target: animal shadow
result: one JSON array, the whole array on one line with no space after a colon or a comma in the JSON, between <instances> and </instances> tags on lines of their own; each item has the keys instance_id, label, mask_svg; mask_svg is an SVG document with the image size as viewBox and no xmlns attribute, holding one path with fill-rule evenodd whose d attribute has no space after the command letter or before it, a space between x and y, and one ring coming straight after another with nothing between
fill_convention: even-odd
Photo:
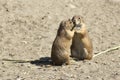
<instances>
[{"instance_id":1,"label":"animal shadow","mask_svg":"<svg viewBox=\"0 0 120 80\"><path fill-rule=\"evenodd\" d=\"M52 65L52 61L50 57L41 57L40 59L34 60L20 60L8 59L6 58L1 60L4 61L9 61L15 63L30 63L36 65L40 66L38 65L43 66L47 66Z\"/></svg>"},{"instance_id":2,"label":"animal shadow","mask_svg":"<svg viewBox=\"0 0 120 80\"><path fill-rule=\"evenodd\" d=\"M34 64L39 66L44 65L52 65L52 62L50 57L41 57L40 59L32 61L29 63Z\"/></svg>"}]
</instances>

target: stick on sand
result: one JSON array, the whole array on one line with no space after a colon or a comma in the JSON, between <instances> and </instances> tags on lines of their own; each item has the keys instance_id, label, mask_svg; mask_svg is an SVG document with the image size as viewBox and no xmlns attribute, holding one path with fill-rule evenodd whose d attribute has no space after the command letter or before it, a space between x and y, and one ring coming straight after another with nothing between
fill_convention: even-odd
<instances>
[{"instance_id":1,"label":"stick on sand","mask_svg":"<svg viewBox=\"0 0 120 80\"><path fill-rule=\"evenodd\" d=\"M20 63L28 63L34 60L18 60L6 59L1 59L4 61L10 61Z\"/></svg>"},{"instance_id":2,"label":"stick on sand","mask_svg":"<svg viewBox=\"0 0 120 80\"><path fill-rule=\"evenodd\" d=\"M120 46L115 46L117 47L110 48L104 51L100 52L93 56L94 57L96 57L104 53L108 52L119 49L120 47Z\"/></svg>"}]
</instances>

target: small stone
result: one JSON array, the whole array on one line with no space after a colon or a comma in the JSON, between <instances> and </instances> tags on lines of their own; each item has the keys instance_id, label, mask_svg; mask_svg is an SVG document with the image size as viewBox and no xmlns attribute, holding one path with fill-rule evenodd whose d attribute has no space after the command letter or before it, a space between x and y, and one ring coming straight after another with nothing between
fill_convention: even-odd
<instances>
[{"instance_id":1,"label":"small stone","mask_svg":"<svg viewBox=\"0 0 120 80\"><path fill-rule=\"evenodd\" d=\"M43 69L43 71L46 71L46 69Z\"/></svg>"},{"instance_id":2,"label":"small stone","mask_svg":"<svg viewBox=\"0 0 120 80\"><path fill-rule=\"evenodd\" d=\"M17 76L16 80L23 80L25 79L19 76Z\"/></svg>"},{"instance_id":3,"label":"small stone","mask_svg":"<svg viewBox=\"0 0 120 80\"><path fill-rule=\"evenodd\" d=\"M22 73L25 74L27 74L27 72Z\"/></svg>"},{"instance_id":4,"label":"small stone","mask_svg":"<svg viewBox=\"0 0 120 80\"><path fill-rule=\"evenodd\" d=\"M95 61L96 65L98 62L99 61Z\"/></svg>"},{"instance_id":5,"label":"small stone","mask_svg":"<svg viewBox=\"0 0 120 80\"><path fill-rule=\"evenodd\" d=\"M119 73L115 73L115 75L119 75Z\"/></svg>"},{"instance_id":6,"label":"small stone","mask_svg":"<svg viewBox=\"0 0 120 80\"><path fill-rule=\"evenodd\" d=\"M76 8L76 6L72 4L69 4L70 8Z\"/></svg>"},{"instance_id":7,"label":"small stone","mask_svg":"<svg viewBox=\"0 0 120 80\"><path fill-rule=\"evenodd\" d=\"M42 36L38 36L38 39L42 39Z\"/></svg>"},{"instance_id":8,"label":"small stone","mask_svg":"<svg viewBox=\"0 0 120 80\"><path fill-rule=\"evenodd\" d=\"M57 69L52 70L55 71L57 71Z\"/></svg>"},{"instance_id":9,"label":"small stone","mask_svg":"<svg viewBox=\"0 0 120 80\"><path fill-rule=\"evenodd\" d=\"M91 63L87 63L90 65L91 65Z\"/></svg>"},{"instance_id":10,"label":"small stone","mask_svg":"<svg viewBox=\"0 0 120 80\"><path fill-rule=\"evenodd\" d=\"M52 17L50 16L48 16L48 19L52 19Z\"/></svg>"},{"instance_id":11,"label":"small stone","mask_svg":"<svg viewBox=\"0 0 120 80\"><path fill-rule=\"evenodd\" d=\"M73 9L77 7L76 6L72 4L69 4L65 6L68 7L69 7Z\"/></svg>"},{"instance_id":12,"label":"small stone","mask_svg":"<svg viewBox=\"0 0 120 80\"><path fill-rule=\"evenodd\" d=\"M120 31L120 29L117 30Z\"/></svg>"},{"instance_id":13,"label":"small stone","mask_svg":"<svg viewBox=\"0 0 120 80\"><path fill-rule=\"evenodd\" d=\"M19 65L22 66L24 66L24 64Z\"/></svg>"},{"instance_id":14,"label":"small stone","mask_svg":"<svg viewBox=\"0 0 120 80\"><path fill-rule=\"evenodd\" d=\"M112 59L112 62L115 62L115 59Z\"/></svg>"},{"instance_id":15,"label":"small stone","mask_svg":"<svg viewBox=\"0 0 120 80\"><path fill-rule=\"evenodd\" d=\"M118 58L120 58L120 55L118 55Z\"/></svg>"},{"instance_id":16,"label":"small stone","mask_svg":"<svg viewBox=\"0 0 120 80\"><path fill-rule=\"evenodd\" d=\"M104 80L104 78L101 79Z\"/></svg>"},{"instance_id":17,"label":"small stone","mask_svg":"<svg viewBox=\"0 0 120 80\"><path fill-rule=\"evenodd\" d=\"M45 65L45 68L47 68L51 67L51 65Z\"/></svg>"},{"instance_id":18,"label":"small stone","mask_svg":"<svg viewBox=\"0 0 120 80\"><path fill-rule=\"evenodd\" d=\"M31 66L26 66L29 68L31 68Z\"/></svg>"},{"instance_id":19,"label":"small stone","mask_svg":"<svg viewBox=\"0 0 120 80\"><path fill-rule=\"evenodd\" d=\"M9 52L9 56L14 57L12 56L16 56L14 54L10 53Z\"/></svg>"},{"instance_id":20,"label":"small stone","mask_svg":"<svg viewBox=\"0 0 120 80\"><path fill-rule=\"evenodd\" d=\"M4 72L5 72L5 70L1 71Z\"/></svg>"},{"instance_id":21,"label":"small stone","mask_svg":"<svg viewBox=\"0 0 120 80\"><path fill-rule=\"evenodd\" d=\"M86 79L90 79L90 76L87 76Z\"/></svg>"},{"instance_id":22,"label":"small stone","mask_svg":"<svg viewBox=\"0 0 120 80\"><path fill-rule=\"evenodd\" d=\"M2 62L2 65L4 65L4 62Z\"/></svg>"},{"instance_id":23,"label":"small stone","mask_svg":"<svg viewBox=\"0 0 120 80\"><path fill-rule=\"evenodd\" d=\"M71 78L76 78L78 76L74 75L71 75Z\"/></svg>"},{"instance_id":24,"label":"small stone","mask_svg":"<svg viewBox=\"0 0 120 80\"><path fill-rule=\"evenodd\" d=\"M104 65L108 65L106 63L102 63Z\"/></svg>"},{"instance_id":25,"label":"small stone","mask_svg":"<svg viewBox=\"0 0 120 80\"><path fill-rule=\"evenodd\" d=\"M25 41L20 41L24 44L27 44L29 42Z\"/></svg>"}]
</instances>

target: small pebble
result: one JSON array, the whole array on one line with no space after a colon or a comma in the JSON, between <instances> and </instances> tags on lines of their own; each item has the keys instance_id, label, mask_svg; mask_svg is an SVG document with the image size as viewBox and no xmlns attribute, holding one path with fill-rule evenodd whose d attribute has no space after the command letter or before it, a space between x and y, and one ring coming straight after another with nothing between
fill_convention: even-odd
<instances>
[{"instance_id":1,"label":"small pebble","mask_svg":"<svg viewBox=\"0 0 120 80\"><path fill-rule=\"evenodd\" d=\"M102 63L103 65L107 65L107 63Z\"/></svg>"},{"instance_id":2,"label":"small pebble","mask_svg":"<svg viewBox=\"0 0 120 80\"><path fill-rule=\"evenodd\" d=\"M19 65L22 66L24 66L24 64Z\"/></svg>"},{"instance_id":3,"label":"small pebble","mask_svg":"<svg viewBox=\"0 0 120 80\"><path fill-rule=\"evenodd\" d=\"M86 79L90 79L90 76L87 76Z\"/></svg>"},{"instance_id":4,"label":"small pebble","mask_svg":"<svg viewBox=\"0 0 120 80\"><path fill-rule=\"evenodd\" d=\"M77 7L76 6L72 4L69 4L65 6L68 7L69 7L73 9Z\"/></svg>"},{"instance_id":5,"label":"small pebble","mask_svg":"<svg viewBox=\"0 0 120 80\"><path fill-rule=\"evenodd\" d=\"M120 55L118 55L118 58L120 58Z\"/></svg>"},{"instance_id":6,"label":"small pebble","mask_svg":"<svg viewBox=\"0 0 120 80\"><path fill-rule=\"evenodd\" d=\"M16 80L24 80L24 78L17 76Z\"/></svg>"},{"instance_id":7,"label":"small pebble","mask_svg":"<svg viewBox=\"0 0 120 80\"><path fill-rule=\"evenodd\" d=\"M72 8L76 8L76 6L72 4L69 4L69 7Z\"/></svg>"},{"instance_id":8,"label":"small pebble","mask_svg":"<svg viewBox=\"0 0 120 80\"><path fill-rule=\"evenodd\" d=\"M96 64L99 62L95 61Z\"/></svg>"},{"instance_id":9,"label":"small pebble","mask_svg":"<svg viewBox=\"0 0 120 80\"><path fill-rule=\"evenodd\" d=\"M115 59L112 59L112 62L115 62Z\"/></svg>"},{"instance_id":10,"label":"small pebble","mask_svg":"<svg viewBox=\"0 0 120 80\"><path fill-rule=\"evenodd\" d=\"M57 71L57 69L52 70L55 71Z\"/></svg>"},{"instance_id":11,"label":"small pebble","mask_svg":"<svg viewBox=\"0 0 120 80\"><path fill-rule=\"evenodd\" d=\"M2 65L4 65L4 62L2 62Z\"/></svg>"},{"instance_id":12,"label":"small pebble","mask_svg":"<svg viewBox=\"0 0 120 80\"><path fill-rule=\"evenodd\" d=\"M26 41L20 41L24 44L28 44L28 42Z\"/></svg>"},{"instance_id":13,"label":"small pebble","mask_svg":"<svg viewBox=\"0 0 120 80\"><path fill-rule=\"evenodd\" d=\"M5 72L5 70L1 71L4 72Z\"/></svg>"},{"instance_id":14,"label":"small pebble","mask_svg":"<svg viewBox=\"0 0 120 80\"><path fill-rule=\"evenodd\" d=\"M119 75L119 73L115 73L115 75Z\"/></svg>"},{"instance_id":15,"label":"small pebble","mask_svg":"<svg viewBox=\"0 0 120 80\"><path fill-rule=\"evenodd\" d=\"M78 76L74 75L71 75L71 78L76 78Z\"/></svg>"}]
</instances>

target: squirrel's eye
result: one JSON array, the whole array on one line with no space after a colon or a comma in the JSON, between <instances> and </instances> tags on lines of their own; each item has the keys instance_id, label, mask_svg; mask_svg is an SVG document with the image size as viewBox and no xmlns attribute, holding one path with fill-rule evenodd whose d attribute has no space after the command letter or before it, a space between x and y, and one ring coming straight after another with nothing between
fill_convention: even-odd
<instances>
[{"instance_id":1,"label":"squirrel's eye","mask_svg":"<svg viewBox=\"0 0 120 80\"><path fill-rule=\"evenodd\" d=\"M81 17L77 18L80 19L80 18Z\"/></svg>"},{"instance_id":2,"label":"squirrel's eye","mask_svg":"<svg viewBox=\"0 0 120 80\"><path fill-rule=\"evenodd\" d=\"M68 21L71 21L69 18Z\"/></svg>"},{"instance_id":3,"label":"squirrel's eye","mask_svg":"<svg viewBox=\"0 0 120 80\"><path fill-rule=\"evenodd\" d=\"M72 22L73 21L70 21L70 25Z\"/></svg>"}]
</instances>

